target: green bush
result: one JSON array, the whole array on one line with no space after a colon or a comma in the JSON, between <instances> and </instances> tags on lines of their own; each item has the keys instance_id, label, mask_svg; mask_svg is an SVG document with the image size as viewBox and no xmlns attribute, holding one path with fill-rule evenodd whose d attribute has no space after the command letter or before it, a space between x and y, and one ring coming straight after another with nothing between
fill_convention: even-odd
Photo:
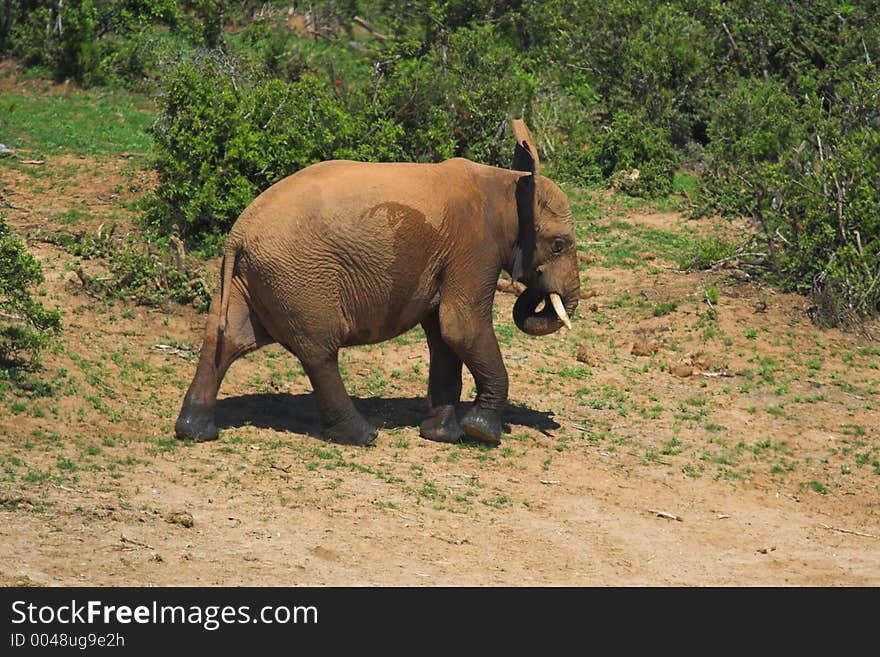
<instances>
[{"instance_id":1,"label":"green bush","mask_svg":"<svg viewBox=\"0 0 880 657\"><path fill-rule=\"evenodd\" d=\"M737 252L739 244L715 238L699 238L690 247L682 250L678 255L678 267L683 270L702 270L709 269L718 263L732 258Z\"/></svg>"},{"instance_id":2,"label":"green bush","mask_svg":"<svg viewBox=\"0 0 880 657\"><path fill-rule=\"evenodd\" d=\"M216 251L237 216L260 192L281 179L315 162L330 159L437 161L458 155L507 167L510 156L499 137L511 107L527 108L531 94L531 78L517 66L515 54L509 47L495 43L491 27L475 31L461 30L446 44L420 56L402 56L368 85L351 87L319 71L301 71L293 82L267 76L263 68L213 50L183 61L164 81L159 101L160 115L150 130L159 186L147 202L146 222L161 234L177 233L190 244ZM508 70L509 75L498 77L498 69Z\"/></svg>"},{"instance_id":3,"label":"green bush","mask_svg":"<svg viewBox=\"0 0 880 657\"><path fill-rule=\"evenodd\" d=\"M258 72L241 68L238 62L214 51L192 60L184 60L166 81L160 101L160 115L150 131L153 138L153 156L159 179L158 189L147 201L146 222L162 234L178 233L186 242L216 250L240 212L264 189L302 168L325 159L354 157L371 149L357 150L366 126L349 112L341 98L328 83L308 74L291 84L260 76ZM384 126L377 124L375 139L381 140Z\"/></svg>"},{"instance_id":4,"label":"green bush","mask_svg":"<svg viewBox=\"0 0 880 657\"><path fill-rule=\"evenodd\" d=\"M106 261L108 276L90 276L80 266L76 272L82 285L94 296L110 299L125 299L144 305L159 306L170 300L191 305L204 313L209 307L211 293L201 274L186 254L182 243L177 238L149 237L133 234L117 235L115 223L106 231L100 230L96 233L84 232L76 234L55 231L41 235L41 239L60 246L73 255L87 260L100 259Z\"/></svg>"},{"instance_id":5,"label":"green bush","mask_svg":"<svg viewBox=\"0 0 880 657\"><path fill-rule=\"evenodd\" d=\"M167 26L185 39L190 35L198 43L203 43L201 23L205 18L201 12L185 10L188 3L179 3L172 0L83 0L61 3L56 0L9 0L4 3L5 17L0 20L0 55L16 58L28 66L40 68L59 81L69 79L84 87L119 82L140 85L145 75L155 68L162 53L160 33ZM198 23L198 29L190 27L194 22Z\"/></svg>"},{"instance_id":6,"label":"green bush","mask_svg":"<svg viewBox=\"0 0 880 657\"><path fill-rule=\"evenodd\" d=\"M510 163L501 128L506 118L523 117L530 124L548 174L561 181L609 185L634 196L661 197L673 192L673 177L682 162L702 175L699 211L751 217L758 233L748 253L764 254L762 268L787 289L813 294L821 321L842 321L878 311L877 263L878 77L880 34L876 0L814 0L808 3L780 3L767 0L630 0L534 2L487 0L318 0L308 3L311 31L302 38L288 24L290 3L216 0L85 0L60 4L53 0L8 0L0 17L0 53L85 85L159 79L161 112L152 132L159 185L148 206L147 223L164 235L178 234L191 244L216 250L237 214L268 185L319 159L435 161L458 155L503 167ZM367 17L383 36L354 27L355 15ZM713 259L709 251L692 255L697 263Z\"/></svg>"},{"instance_id":7,"label":"green bush","mask_svg":"<svg viewBox=\"0 0 880 657\"><path fill-rule=\"evenodd\" d=\"M781 81L752 80L740 83L720 104L709 126L711 160L704 176L703 210L751 217L758 229L756 246L774 279L786 288L816 297L815 317L819 322L833 325L850 323L880 310L880 189L874 184L880 174L880 136L875 102L880 95L880 82L873 76L853 75L829 97L806 94L796 99Z\"/></svg>"},{"instance_id":8,"label":"green bush","mask_svg":"<svg viewBox=\"0 0 880 657\"><path fill-rule=\"evenodd\" d=\"M656 126L640 116L621 110L615 114L610 127L598 142L594 156L603 175L608 178L613 178L619 189L632 196L658 197L667 195L672 191L674 176L680 165L680 156L671 145L669 133L665 128Z\"/></svg>"},{"instance_id":9,"label":"green bush","mask_svg":"<svg viewBox=\"0 0 880 657\"><path fill-rule=\"evenodd\" d=\"M577 84L568 84L552 79L540 78L528 112L528 121L540 151L545 158L542 163L543 171L555 180L584 185L601 184L605 179L601 166L597 161L595 145L602 139L602 129L591 118L599 112L600 99L586 79L581 76Z\"/></svg>"},{"instance_id":10,"label":"green bush","mask_svg":"<svg viewBox=\"0 0 880 657\"><path fill-rule=\"evenodd\" d=\"M23 243L13 235L2 216L0 216L0 362L23 363L36 360L40 351L50 344L51 338L61 331L60 311L45 309L41 303L33 298L31 288L43 282L44 278L39 261L27 251Z\"/></svg>"},{"instance_id":11,"label":"green bush","mask_svg":"<svg viewBox=\"0 0 880 657\"><path fill-rule=\"evenodd\" d=\"M522 65L518 52L500 38L492 25L463 28L434 42L401 44L391 55L394 61L383 66L370 94L372 107L367 112L400 126L399 149L400 157L417 162L439 161L451 157L466 157L488 164L509 166L510 152L499 139L499 130L510 115L522 116L528 108L533 94L534 80Z\"/></svg>"}]
</instances>

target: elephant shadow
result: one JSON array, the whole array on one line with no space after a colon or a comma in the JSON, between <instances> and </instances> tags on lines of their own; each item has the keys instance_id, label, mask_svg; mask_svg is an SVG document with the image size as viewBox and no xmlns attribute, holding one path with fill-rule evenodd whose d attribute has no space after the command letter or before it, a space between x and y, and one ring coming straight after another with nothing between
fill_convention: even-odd
<instances>
[{"instance_id":1,"label":"elephant shadow","mask_svg":"<svg viewBox=\"0 0 880 657\"><path fill-rule=\"evenodd\" d=\"M220 430L247 426L301 434L321 438L321 428L317 405L312 393L297 394L281 393L253 393L217 400L215 423ZM369 422L381 429L390 429L418 427L426 412L426 401L424 397L351 397L355 407ZM545 435L561 426L553 419L553 413L534 410L522 405L508 403L504 413L504 432L511 433L511 423L536 429ZM460 419L472 404L463 402L458 405L457 412Z\"/></svg>"}]
</instances>

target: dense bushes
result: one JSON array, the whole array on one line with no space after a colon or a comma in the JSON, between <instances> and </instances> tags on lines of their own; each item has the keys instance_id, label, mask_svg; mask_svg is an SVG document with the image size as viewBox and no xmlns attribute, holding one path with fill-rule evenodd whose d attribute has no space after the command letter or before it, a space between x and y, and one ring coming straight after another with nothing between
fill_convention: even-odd
<instances>
[{"instance_id":1,"label":"dense bushes","mask_svg":"<svg viewBox=\"0 0 880 657\"><path fill-rule=\"evenodd\" d=\"M297 7L299 22L291 20L289 1L231 3L227 0L89 0L66 4L58 17L53 1L11 0L12 17L0 22L0 50L85 83L137 77L161 69L160 116L153 129L159 185L146 213L150 225L214 251L240 210L263 188L311 162L332 157L378 160L434 161L459 155L496 165L508 164L501 131L506 117L523 116L532 127L548 174L564 182L611 185L628 194L652 197L670 193L675 172L684 164L704 177L697 211L753 217L760 235L753 251L764 253L764 268L786 288L816 294L820 314L831 323L877 311L880 300L877 191L878 69L880 58L880 1L781 3L764 0L626 0L535 2L516 0L326 0ZM176 68L163 68L171 48L182 48Z\"/></svg>"},{"instance_id":2,"label":"dense bushes","mask_svg":"<svg viewBox=\"0 0 880 657\"><path fill-rule=\"evenodd\" d=\"M461 31L447 45L440 44L420 56L402 54L383 68L370 85L348 87L343 78L330 79L320 71L298 71L297 79L283 80L267 75L261 67L213 50L183 61L165 81L159 98L160 114L151 131L160 186L148 202L147 221L162 232L177 230L185 240L215 249L241 210L263 189L305 166L327 159L435 161L456 156L507 166L510 148L500 149L500 136L510 106L526 107L530 96L529 78L517 67L515 53L503 45L478 51L478 44L493 44L490 27ZM509 75L497 76L498 69L507 70Z\"/></svg>"},{"instance_id":3,"label":"dense bushes","mask_svg":"<svg viewBox=\"0 0 880 657\"><path fill-rule=\"evenodd\" d=\"M28 66L41 68L58 80L70 79L85 86L115 83L138 85L147 75L156 75L175 50L174 41L217 45L219 25L212 43L207 27L210 17L219 15L219 4L210 0L192 0L180 3L173 0L81 0L61 3L56 0L5 0L4 5L5 15L0 21L0 56L12 56Z\"/></svg>"},{"instance_id":4,"label":"dense bushes","mask_svg":"<svg viewBox=\"0 0 880 657\"><path fill-rule=\"evenodd\" d=\"M708 118L707 166L704 175L703 210L752 217L759 231L755 244L773 278L787 288L814 295L816 318L822 323L842 324L880 311L880 190L876 183L880 169L880 80L876 65L880 32L867 23L866 7L847 6L836 14L829 3L818 2L791 13L762 8L760 25L736 23L731 38L739 43L737 66L757 69L760 74L734 79L719 96Z\"/></svg>"},{"instance_id":5,"label":"dense bushes","mask_svg":"<svg viewBox=\"0 0 880 657\"><path fill-rule=\"evenodd\" d=\"M60 311L46 309L39 301L33 298L32 288L44 281L40 264L25 248L22 242L12 234L2 216L0 216L0 363L33 361L61 328Z\"/></svg>"},{"instance_id":6,"label":"dense bushes","mask_svg":"<svg viewBox=\"0 0 880 657\"><path fill-rule=\"evenodd\" d=\"M389 153L371 142L362 143L366 130L362 117L352 114L335 91L310 73L291 83L257 75L216 52L182 62L164 86L159 117L151 129L160 187L149 200L146 219L163 233L178 231L185 240L216 248L239 213L260 191L299 169L324 159L357 157L365 154L381 158ZM381 145L382 125L378 124L374 139Z\"/></svg>"}]
</instances>

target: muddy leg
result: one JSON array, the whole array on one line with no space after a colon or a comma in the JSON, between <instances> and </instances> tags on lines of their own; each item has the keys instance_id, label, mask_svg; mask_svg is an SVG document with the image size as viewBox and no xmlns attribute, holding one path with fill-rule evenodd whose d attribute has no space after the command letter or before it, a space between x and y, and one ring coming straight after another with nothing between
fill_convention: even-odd
<instances>
[{"instance_id":1,"label":"muddy leg","mask_svg":"<svg viewBox=\"0 0 880 657\"><path fill-rule=\"evenodd\" d=\"M195 375L185 396L174 430L177 438L199 441L215 440L219 434L214 419L217 394L223 378L230 365L241 356L273 341L241 298L234 295L229 305L226 331L222 336L218 336L218 317L212 309L207 320L204 338ZM219 303L219 298L214 298L214 304Z\"/></svg>"},{"instance_id":2,"label":"muddy leg","mask_svg":"<svg viewBox=\"0 0 880 657\"><path fill-rule=\"evenodd\" d=\"M442 339L438 311L434 313L422 322L429 348L430 358L430 367L427 398L428 416L420 425L420 435L431 440L454 443L459 441L464 433L455 416L455 405L460 399L462 384L462 361Z\"/></svg>"},{"instance_id":3,"label":"muddy leg","mask_svg":"<svg viewBox=\"0 0 880 657\"><path fill-rule=\"evenodd\" d=\"M322 357L308 357L300 359L313 387L318 402L324 437L333 442L358 445L366 445L372 443L377 437L377 429L368 423L355 408L343 384L338 367L338 351Z\"/></svg>"},{"instance_id":4,"label":"muddy leg","mask_svg":"<svg viewBox=\"0 0 880 657\"><path fill-rule=\"evenodd\" d=\"M495 445L500 444L501 430L501 413L507 400L508 390L508 377L494 331L491 319L491 311L476 316L465 304L449 303L445 308L441 300L440 317L441 331L445 342L451 346L473 375L477 388L477 393L474 404L460 423L465 434L471 438Z\"/></svg>"}]
</instances>

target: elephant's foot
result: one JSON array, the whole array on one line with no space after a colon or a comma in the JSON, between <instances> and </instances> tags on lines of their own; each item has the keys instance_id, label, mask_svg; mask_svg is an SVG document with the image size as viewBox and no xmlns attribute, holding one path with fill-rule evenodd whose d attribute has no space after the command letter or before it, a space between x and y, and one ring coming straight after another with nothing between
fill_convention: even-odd
<instances>
[{"instance_id":1,"label":"elephant's foot","mask_svg":"<svg viewBox=\"0 0 880 657\"><path fill-rule=\"evenodd\" d=\"M502 427L499 411L484 409L474 405L462 420L461 425L465 433L469 438L492 445L498 445L501 441L501 431Z\"/></svg>"},{"instance_id":2,"label":"elephant's foot","mask_svg":"<svg viewBox=\"0 0 880 657\"><path fill-rule=\"evenodd\" d=\"M365 446L371 444L376 440L378 433L377 429L364 420L365 419L358 414L330 425L325 425L323 429L323 436L328 440L336 443Z\"/></svg>"},{"instance_id":3,"label":"elephant's foot","mask_svg":"<svg viewBox=\"0 0 880 657\"><path fill-rule=\"evenodd\" d=\"M175 424L174 431L176 438L182 440L192 440L198 442L212 441L217 439L219 435L219 431L213 422L212 417L208 414L191 413L182 411Z\"/></svg>"},{"instance_id":4,"label":"elephant's foot","mask_svg":"<svg viewBox=\"0 0 880 657\"><path fill-rule=\"evenodd\" d=\"M420 435L427 439L440 442L453 443L457 443L463 435L463 431L456 418L454 406L451 405L438 408L433 411L430 417L426 418L420 425Z\"/></svg>"}]
</instances>

